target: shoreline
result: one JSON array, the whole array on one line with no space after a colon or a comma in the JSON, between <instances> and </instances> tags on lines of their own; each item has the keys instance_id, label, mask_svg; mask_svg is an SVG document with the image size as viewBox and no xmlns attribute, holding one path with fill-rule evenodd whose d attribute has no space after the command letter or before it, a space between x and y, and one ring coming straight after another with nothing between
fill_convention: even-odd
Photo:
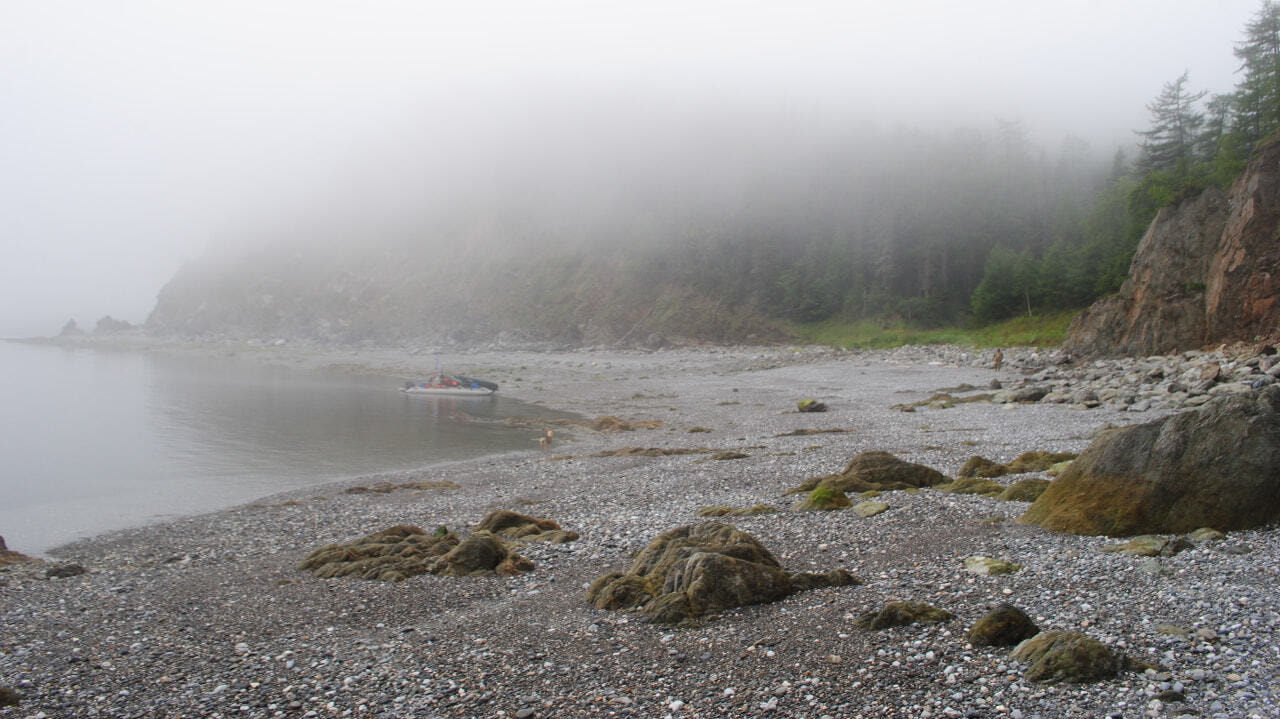
<instances>
[{"instance_id":1,"label":"shoreline","mask_svg":"<svg viewBox=\"0 0 1280 719\"><path fill-rule=\"evenodd\" d=\"M472 353L476 377L487 367L515 399L584 415L662 421L658 428L606 434L566 427L550 452L521 451L297 490L219 512L105 535L59 547L56 555L89 571L64 579L0 571L0 620L11 629L0 641L0 683L27 697L0 716L477 716L953 716L1130 716L1193 709L1203 716L1260 716L1277 701L1277 604L1264 577L1275 568L1280 542L1275 529L1232 532L1221 546L1202 546L1156 562L1169 573L1149 573L1145 559L1100 552L1115 540L1058 534L1013 522L1027 504L933 491L885 493L890 511L864 519L850 512L794 512L784 492L809 477L835 472L861 450L883 450L952 475L974 453L1002 463L1027 450L1081 451L1099 426L1147 421L1160 415L1044 404L1004 405L985 402L906 412L894 408L964 384L982 387L995 375L974 352L944 347L862 352L773 347L614 351ZM604 573L626 570L633 553L662 531L698 521L701 506L775 504L782 512L730 520L760 540L788 570L848 569L864 584L803 592L770 604L734 609L685 629L648 625L636 614L596 610L585 600L585 585ZM582 538L567 545L522 544L535 570L510 578L444 578L426 575L395 583L314 577L294 568L310 550L400 524L464 529L499 507L552 518ZM1076 629L1161 668L1089 685L1044 685L1025 681L1005 649L968 647L962 635L991 602L1014 602L1046 629ZM303 368L395 375L434 364L434 355L282 351L262 357ZM893 598L928 601L958 615L949 623L865 633L852 620ZM688 448L703 446L748 455L731 461L707 461L706 456L592 456L626 447ZM344 487L381 481L454 481L460 489L343 494ZM963 571L963 558L978 554L1008 558L1027 567L1016 574L988 578ZM826 413L798 414L794 402L810 396L828 404ZM1185 627L1191 639L1160 633L1163 624ZM846 431L805 436L783 436L798 429ZM998 375L1012 381L1025 375L1010 366Z\"/></svg>"}]
</instances>

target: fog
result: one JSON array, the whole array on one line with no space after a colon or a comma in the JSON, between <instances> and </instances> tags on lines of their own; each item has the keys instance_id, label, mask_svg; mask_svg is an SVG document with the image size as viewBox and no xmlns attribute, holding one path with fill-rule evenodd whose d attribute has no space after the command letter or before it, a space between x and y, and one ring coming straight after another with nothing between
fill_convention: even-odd
<instances>
[{"instance_id":1,"label":"fog","mask_svg":"<svg viewBox=\"0 0 1280 719\"><path fill-rule=\"evenodd\" d=\"M1232 47L1259 4L1254 0L1027 3L1018 1L829 3L646 2L620 8L590 2L183 2L15 0L0 5L0 284L0 336L48 335L74 316L86 330L103 314L137 323L146 319L159 288L186 260L277 241L365 242L377 235L410 235L451 212L501 206L506 213L576 211L604 229L616 209L638 199L658 209L723 200L758 173L787 170L787 159L835 140L874 153L887 134L993 128L998 121L1019 121L1036 146L1055 153L1068 135L1084 139L1098 156L1108 156L1148 123L1146 104L1186 69L1194 88L1227 93L1237 80Z\"/></svg>"}]
</instances>

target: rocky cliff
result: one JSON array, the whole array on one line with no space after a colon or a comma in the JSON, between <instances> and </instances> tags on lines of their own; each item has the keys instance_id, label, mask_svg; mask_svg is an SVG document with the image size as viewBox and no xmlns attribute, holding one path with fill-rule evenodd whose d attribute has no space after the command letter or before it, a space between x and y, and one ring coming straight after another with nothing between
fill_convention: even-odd
<instances>
[{"instance_id":1,"label":"rocky cliff","mask_svg":"<svg viewBox=\"0 0 1280 719\"><path fill-rule=\"evenodd\" d=\"M1082 355L1146 355L1167 353L1221 343L1275 338L1280 322L1280 202L1280 142L1266 147L1226 192L1212 187L1197 197L1161 210L1148 228L1133 258L1128 279L1117 293L1094 304L1074 321L1064 345L1065 350Z\"/></svg>"}]
</instances>

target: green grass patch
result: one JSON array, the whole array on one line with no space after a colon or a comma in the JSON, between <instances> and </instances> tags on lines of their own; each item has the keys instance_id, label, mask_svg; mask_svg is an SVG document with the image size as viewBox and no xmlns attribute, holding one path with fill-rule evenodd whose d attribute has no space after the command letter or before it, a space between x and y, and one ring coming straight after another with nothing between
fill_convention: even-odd
<instances>
[{"instance_id":1,"label":"green grass patch","mask_svg":"<svg viewBox=\"0 0 1280 719\"><path fill-rule=\"evenodd\" d=\"M814 344L853 349L882 349L906 345L951 344L983 348L1021 346L1051 347L1059 345L1065 337L1068 326L1078 313L1078 308L1055 313L1017 318L977 328L948 327L932 329L914 327L905 323L892 323L873 320L844 321L831 320L815 323L793 325L791 329L800 339Z\"/></svg>"}]
</instances>

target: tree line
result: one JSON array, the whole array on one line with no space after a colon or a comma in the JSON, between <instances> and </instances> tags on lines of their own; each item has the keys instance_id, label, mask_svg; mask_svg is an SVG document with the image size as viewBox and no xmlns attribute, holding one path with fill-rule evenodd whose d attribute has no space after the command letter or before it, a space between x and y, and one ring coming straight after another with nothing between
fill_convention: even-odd
<instances>
[{"instance_id":1,"label":"tree line","mask_svg":"<svg viewBox=\"0 0 1280 719\"><path fill-rule=\"evenodd\" d=\"M1240 79L1233 91L1219 95L1191 89L1187 71L1168 83L1148 106L1151 126L1139 131L1138 155L1131 164L1118 152L1108 183L1099 193L1091 211L1074 233L1058 236L1043 253L1004 241L988 257L982 280L971 297L971 314L980 321L992 321L1047 308L1081 306L1118 288L1127 274L1128 263L1143 233L1159 209L1196 195L1211 186L1227 187L1244 168L1253 151L1280 127L1280 4L1265 0L1244 30L1244 38L1234 48Z\"/></svg>"}]
</instances>

